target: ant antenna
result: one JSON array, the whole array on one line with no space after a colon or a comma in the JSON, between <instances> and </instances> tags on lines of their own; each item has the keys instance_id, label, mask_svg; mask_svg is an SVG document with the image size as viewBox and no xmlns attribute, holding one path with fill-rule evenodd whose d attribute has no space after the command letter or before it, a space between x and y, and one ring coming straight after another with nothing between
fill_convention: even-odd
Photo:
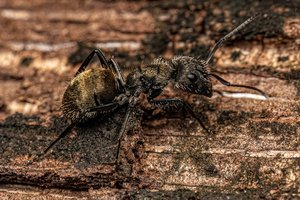
<instances>
[{"instance_id":1,"label":"ant antenna","mask_svg":"<svg viewBox=\"0 0 300 200\"><path fill-rule=\"evenodd\" d=\"M206 64L208 64L211 60L212 57L216 51L222 44L224 42L227 40L239 31L245 27L250 23L256 19L260 14L261 16L261 13L258 13L253 16L249 18L233 30L222 38L215 44L210 52L208 57L206 61Z\"/></svg>"},{"instance_id":2,"label":"ant antenna","mask_svg":"<svg viewBox=\"0 0 300 200\"><path fill-rule=\"evenodd\" d=\"M225 80L219 76L215 74L209 74L209 75L214 77L215 78L222 84L226 86L234 87L238 87L250 89L258 92L266 98L268 98L268 95L261 90L257 88L245 85L233 84L232 84L229 82Z\"/></svg>"}]
</instances>

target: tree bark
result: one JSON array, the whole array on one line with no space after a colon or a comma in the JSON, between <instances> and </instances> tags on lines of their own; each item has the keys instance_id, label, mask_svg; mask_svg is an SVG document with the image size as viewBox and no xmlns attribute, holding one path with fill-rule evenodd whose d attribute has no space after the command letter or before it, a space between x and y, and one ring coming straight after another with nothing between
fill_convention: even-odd
<instances>
[{"instance_id":1,"label":"tree bark","mask_svg":"<svg viewBox=\"0 0 300 200\"><path fill-rule=\"evenodd\" d=\"M240 199L255 198L299 198L300 156L299 142L300 128L300 53L300 4L298 0L277 3L270 1L221 1L215 0L207 2L187 1L176 2L164 1L81 1L63 2L4 0L0 3L0 70L0 174L0 198L33 198L60 199L69 198L122 199L128 197L139 199L224 198L231 197ZM210 69L232 83L248 85L259 88L268 94L269 98L265 100L251 90L226 87L212 79L214 90L223 91L223 97L217 93L210 98L184 93L167 88L163 96L180 96L192 104L194 110L216 134L208 135L195 120L183 112L168 114L158 110L151 114L146 110L137 109L130 122L127 133L121 142L121 152L119 162L115 163L117 144L115 138L125 114L125 109L118 109L114 114L75 128L70 136L63 139L46 155L36 162L29 163L30 157L42 152L70 122L60 117L60 104L64 91L84 58L93 48L101 48L107 57L115 57L125 74L140 65L149 63L155 58L161 56L169 58L175 55L187 55L205 57L215 42L256 12L264 12L264 14L225 43L215 55Z\"/></svg>"}]
</instances>

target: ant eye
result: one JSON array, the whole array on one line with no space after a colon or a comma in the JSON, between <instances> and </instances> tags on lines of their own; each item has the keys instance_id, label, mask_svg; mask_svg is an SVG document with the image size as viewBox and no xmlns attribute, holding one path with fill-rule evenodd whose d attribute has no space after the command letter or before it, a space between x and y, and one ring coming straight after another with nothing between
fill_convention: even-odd
<instances>
[{"instance_id":1,"label":"ant eye","mask_svg":"<svg viewBox=\"0 0 300 200\"><path fill-rule=\"evenodd\" d=\"M195 74L191 73L192 74L188 74L187 78L188 76L188 78L191 82L195 82L197 78Z\"/></svg>"}]
</instances>

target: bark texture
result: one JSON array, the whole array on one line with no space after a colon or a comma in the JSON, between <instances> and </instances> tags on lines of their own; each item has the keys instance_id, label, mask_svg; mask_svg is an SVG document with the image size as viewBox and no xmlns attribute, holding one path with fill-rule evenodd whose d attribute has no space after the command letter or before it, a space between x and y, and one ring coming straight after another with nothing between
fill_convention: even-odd
<instances>
[{"instance_id":1,"label":"bark texture","mask_svg":"<svg viewBox=\"0 0 300 200\"><path fill-rule=\"evenodd\" d=\"M300 198L300 100L300 0L280 1L237 1L230 0L196 1L90 1L2 0L0 6L0 181L0 198L45 199L93 198L98 199L217 199ZM121 156L119 165L113 164L117 142L114 138L120 127L125 112L122 108L106 118L94 120L87 125L75 128L71 135L60 142L42 160L28 164L30 157L42 151L63 129L68 122L60 117L60 107L63 94L79 65L92 49L101 48L108 57L114 56L125 73L159 56L169 58L175 55L188 55L206 57L210 49L216 41L250 16L259 11L266 12L263 16L237 34L215 53L212 69L227 80L233 83L255 86L266 92L270 98L262 101L258 95L251 98L233 98L231 91L252 92L247 90L228 88L213 80L215 90L228 91L224 97L216 94L211 98L179 93L170 89L165 90L164 96L181 96L193 105L194 109L215 133L209 136L190 116L182 112L169 114L161 111L138 110L130 122L129 130L121 143Z\"/></svg>"}]
</instances>

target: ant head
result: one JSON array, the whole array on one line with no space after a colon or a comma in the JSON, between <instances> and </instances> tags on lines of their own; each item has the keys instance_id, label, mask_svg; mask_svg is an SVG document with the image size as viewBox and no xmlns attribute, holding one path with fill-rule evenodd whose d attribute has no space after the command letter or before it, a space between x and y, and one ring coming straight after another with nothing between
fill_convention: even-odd
<instances>
[{"instance_id":1,"label":"ant head","mask_svg":"<svg viewBox=\"0 0 300 200\"><path fill-rule=\"evenodd\" d=\"M212 85L211 81L209 77L209 74L206 68L206 62L192 57L186 56L181 56L179 57L175 57L172 61L175 66L177 66L177 73L175 79L176 82L175 87L195 94L204 95L210 97L212 96Z\"/></svg>"}]
</instances>

